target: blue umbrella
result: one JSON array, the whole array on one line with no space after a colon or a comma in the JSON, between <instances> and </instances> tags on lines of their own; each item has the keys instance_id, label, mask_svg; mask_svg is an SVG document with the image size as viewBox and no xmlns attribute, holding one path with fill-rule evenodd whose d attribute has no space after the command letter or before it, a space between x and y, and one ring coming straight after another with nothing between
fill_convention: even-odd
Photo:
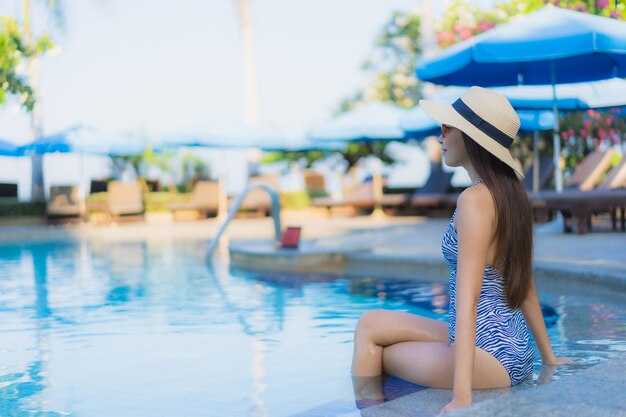
<instances>
[{"instance_id":1,"label":"blue umbrella","mask_svg":"<svg viewBox=\"0 0 626 417\"><path fill-rule=\"evenodd\" d=\"M266 151L302 151L318 149L338 149L344 146L340 143L334 142L322 143L314 141L299 131L291 131L275 128L259 128L243 126L238 126L227 128L215 128L211 131L197 133L180 133L164 135L156 147L177 147L181 146L215 148L233 148L237 149L256 148Z\"/></svg>"},{"instance_id":2,"label":"blue umbrella","mask_svg":"<svg viewBox=\"0 0 626 417\"><path fill-rule=\"evenodd\" d=\"M600 80L617 77L626 78L626 22L560 8L549 5L543 9L459 43L423 61L418 65L417 74L420 79L439 84L467 86L475 85L478 80L483 87L504 86L522 84L540 85L553 83L558 84Z\"/></svg>"},{"instance_id":3,"label":"blue umbrella","mask_svg":"<svg viewBox=\"0 0 626 417\"><path fill-rule=\"evenodd\" d=\"M626 80L615 78L613 79L591 82L556 85L557 106L560 111L578 111L592 109L599 109L626 106ZM534 86L527 85L523 86L494 88L507 97L515 109L549 110L553 109L552 87L547 85L541 86Z\"/></svg>"},{"instance_id":4,"label":"blue umbrella","mask_svg":"<svg viewBox=\"0 0 626 417\"><path fill-rule=\"evenodd\" d=\"M37 154L54 153L58 152L63 153L97 154L106 155L130 155L142 153L145 147L146 141L143 136L134 134L124 134L108 132L88 125L76 125L57 133L39 138L30 144L25 146L24 150L28 152Z\"/></svg>"},{"instance_id":5,"label":"blue umbrella","mask_svg":"<svg viewBox=\"0 0 626 417\"><path fill-rule=\"evenodd\" d=\"M398 126L403 113L402 109L390 104L379 102L371 102L339 115L313 128L309 133L310 138L316 141L342 141L363 142L397 140L406 140L403 130Z\"/></svg>"},{"instance_id":6,"label":"blue umbrella","mask_svg":"<svg viewBox=\"0 0 626 417\"><path fill-rule=\"evenodd\" d=\"M0 156L23 156L24 152L22 147L19 147L9 142L0 139Z\"/></svg>"},{"instance_id":7,"label":"blue umbrella","mask_svg":"<svg viewBox=\"0 0 626 417\"><path fill-rule=\"evenodd\" d=\"M487 87L526 84L535 85L552 84L553 112L558 115L556 84L592 81L626 76L626 22L549 6L522 18L459 43L419 63L416 72L420 79L440 84L465 86L480 85ZM558 118L555 118L554 141L557 192L562 190L562 174L559 168L560 140L558 133Z\"/></svg>"}]
</instances>

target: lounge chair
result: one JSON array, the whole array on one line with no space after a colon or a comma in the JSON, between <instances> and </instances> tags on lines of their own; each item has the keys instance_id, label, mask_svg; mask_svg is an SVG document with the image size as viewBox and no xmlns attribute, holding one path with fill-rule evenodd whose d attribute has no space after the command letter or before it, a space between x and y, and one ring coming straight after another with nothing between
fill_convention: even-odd
<instances>
[{"instance_id":1,"label":"lounge chair","mask_svg":"<svg viewBox=\"0 0 626 417\"><path fill-rule=\"evenodd\" d=\"M141 183L137 182L127 183L116 181L111 181L108 185L108 201L106 210L114 220L143 218L144 209L142 187Z\"/></svg>"},{"instance_id":2,"label":"lounge chair","mask_svg":"<svg viewBox=\"0 0 626 417\"><path fill-rule=\"evenodd\" d=\"M451 180L454 174L453 172L447 172L440 169L437 169L432 171L424 186L418 189L410 198L410 205L413 210L417 210L420 213L428 212L432 210L444 210L447 212L452 212L456 206L456 203L459 193L450 193L451 184Z\"/></svg>"},{"instance_id":3,"label":"lounge chair","mask_svg":"<svg viewBox=\"0 0 626 417\"><path fill-rule=\"evenodd\" d=\"M623 158L604 178L602 182L594 189L585 191L579 190L566 190L562 193L542 193L541 197L549 209L561 211L565 219L564 227L566 232L571 230L570 219L576 226L577 234L584 234L590 229L592 224L591 220L594 213L608 212L611 214L612 226L615 231L618 211L621 211L621 230L625 230L626 223L625 219L626 199L626 158Z\"/></svg>"},{"instance_id":4,"label":"lounge chair","mask_svg":"<svg viewBox=\"0 0 626 417\"><path fill-rule=\"evenodd\" d=\"M567 182L564 188L571 189L575 189L583 191L591 190L597 186L603 176L610 167L614 152L610 149L606 151L595 151L583 159L576 167L573 174Z\"/></svg>"},{"instance_id":5,"label":"lounge chair","mask_svg":"<svg viewBox=\"0 0 626 417\"><path fill-rule=\"evenodd\" d=\"M191 195L190 201L178 203L169 204L168 209L175 213L181 210L196 210L199 214L200 217L207 217L209 213L217 213L218 209L219 193L219 185L217 182L203 181L198 181L195 185Z\"/></svg>"},{"instance_id":6,"label":"lounge chair","mask_svg":"<svg viewBox=\"0 0 626 417\"><path fill-rule=\"evenodd\" d=\"M12 198L17 199L18 197L18 184L14 183L0 183L0 198Z\"/></svg>"},{"instance_id":7,"label":"lounge chair","mask_svg":"<svg viewBox=\"0 0 626 417\"><path fill-rule=\"evenodd\" d=\"M46 210L47 223L55 223L76 221L80 222L83 210L78 186L74 185L59 185L50 187L49 201Z\"/></svg>"},{"instance_id":8,"label":"lounge chair","mask_svg":"<svg viewBox=\"0 0 626 417\"><path fill-rule=\"evenodd\" d=\"M248 192L240 207L240 210L254 212L259 215L267 215L270 211L272 202L270 196L265 190L259 189L255 189ZM280 192L280 176L276 174L269 174L271 175L254 176L249 179L249 184L262 183L266 184L272 187L276 192Z\"/></svg>"},{"instance_id":9,"label":"lounge chair","mask_svg":"<svg viewBox=\"0 0 626 417\"><path fill-rule=\"evenodd\" d=\"M533 198L534 166L530 165L524 173L523 187L527 192L533 208L533 217L536 222L544 223L552 219L552 213L545 204L545 201L539 198ZM554 173L554 161L552 157L548 156L544 156L539 159L538 186L538 191L542 191L549 185Z\"/></svg>"},{"instance_id":10,"label":"lounge chair","mask_svg":"<svg viewBox=\"0 0 626 417\"><path fill-rule=\"evenodd\" d=\"M103 192L106 192L107 190L108 185L108 181L104 180L93 180L93 178L90 182L90 189L89 193L92 194Z\"/></svg>"},{"instance_id":11,"label":"lounge chair","mask_svg":"<svg viewBox=\"0 0 626 417\"><path fill-rule=\"evenodd\" d=\"M538 191L545 189L548 185L553 175L554 171L554 159L550 156L544 156L539 159L538 187ZM532 164L524 173L523 185L526 191L533 192L534 172L534 167Z\"/></svg>"},{"instance_id":12,"label":"lounge chair","mask_svg":"<svg viewBox=\"0 0 626 417\"><path fill-rule=\"evenodd\" d=\"M317 196L326 195L326 190L325 177L321 174L313 170L308 169L302 171L302 174L306 191L313 197Z\"/></svg>"}]
</instances>

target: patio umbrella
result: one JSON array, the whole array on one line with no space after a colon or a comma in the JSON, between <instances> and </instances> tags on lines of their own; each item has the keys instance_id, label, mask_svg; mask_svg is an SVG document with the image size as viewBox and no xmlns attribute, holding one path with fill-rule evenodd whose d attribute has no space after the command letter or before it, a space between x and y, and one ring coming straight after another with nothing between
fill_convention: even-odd
<instances>
[{"instance_id":1,"label":"patio umbrella","mask_svg":"<svg viewBox=\"0 0 626 417\"><path fill-rule=\"evenodd\" d=\"M136 134L125 134L107 131L91 126L81 124L68 128L57 133L39 138L30 144L23 147L26 152L39 154L54 153L72 153L87 154L110 155L132 155L142 153L147 142L143 136Z\"/></svg>"},{"instance_id":2,"label":"patio umbrella","mask_svg":"<svg viewBox=\"0 0 626 417\"><path fill-rule=\"evenodd\" d=\"M162 137L156 147L175 147L184 146L191 147L224 148L236 149L257 148L266 151L302 151L320 149L340 149L343 145L339 142L328 142L322 143L313 140L300 131L271 128L258 128L243 126L236 126L227 128L222 127L203 132L194 132L169 134Z\"/></svg>"},{"instance_id":3,"label":"patio umbrella","mask_svg":"<svg viewBox=\"0 0 626 417\"><path fill-rule=\"evenodd\" d=\"M23 148L13 144L7 141L0 139L0 156L23 156L24 152Z\"/></svg>"},{"instance_id":4,"label":"patio umbrella","mask_svg":"<svg viewBox=\"0 0 626 417\"><path fill-rule=\"evenodd\" d=\"M403 114L403 110L396 106L380 102L372 102L344 113L316 126L309 131L309 137L315 141L341 141L364 142L398 140L406 139L403 131L399 126L399 121Z\"/></svg>"},{"instance_id":5,"label":"patio umbrella","mask_svg":"<svg viewBox=\"0 0 626 417\"><path fill-rule=\"evenodd\" d=\"M416 74L422 80L439 84L464 86L479 85L485 87L508 86L523 84L552 86L553 112L558 115L556 84L560 84L600 80L626 76L626 22L559 8L549 5L543 9L452 46L418 63ZM562 175L558 161L560 154L558 116L554 128L554 145L557 192L562 190Z\"/></svg>"}]
</instances>

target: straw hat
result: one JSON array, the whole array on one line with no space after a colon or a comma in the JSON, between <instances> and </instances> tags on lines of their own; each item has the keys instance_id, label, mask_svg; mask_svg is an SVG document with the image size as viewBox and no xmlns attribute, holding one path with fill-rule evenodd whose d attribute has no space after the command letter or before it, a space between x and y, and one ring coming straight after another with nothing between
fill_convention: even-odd
<instances>
[{"instance_id":1,"label":"straw hat","mask_svg":"<svg viewBox=\"0 0 626 417\"><path fill-rule=\"evenodd\" d=\"M424 100L420 100L419 104L426 114L438 122L458 129L465 133L483 148L495 156L514 170L520 178L524 177L519 165L514 159L509 150L514 141L520 126L520 119L506 97L491 90L475 86L471 88L452 104L443 103Z\"/></svg>"}]
</instances>

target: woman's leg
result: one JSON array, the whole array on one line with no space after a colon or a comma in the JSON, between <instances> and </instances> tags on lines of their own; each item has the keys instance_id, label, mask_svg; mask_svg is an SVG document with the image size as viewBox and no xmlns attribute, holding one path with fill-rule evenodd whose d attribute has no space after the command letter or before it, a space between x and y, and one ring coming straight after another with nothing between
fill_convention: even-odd
<instances>
[{"instance_id":1,"label":"woman's leg","mask_svg":"<svg viewBox=\"0 0 626 417\"><path fill-rule=\"evenodd\" d=\"M383 368L383 348L395 344L403 342L441 342L446 343L448 339L448 325L443 322L403 312L382 310L375 310L364 313L360 318L355 331L355 337L352 367L352 375L362 377L368 377L382 374Z\"/></svg>"},{"instance_id":2,"label":"woman's leg","mask_svg":"<svg viewBox=\"0 0 626 417\"><path fill-rule=\"evenodd\" d=\"M453 385L454 369L454 345L450 346L447 342L443 343L437 342L403 342L384 348L383 355L383 368L385 372L417 384L437 388L446 388L451 389ZM476 389L499 388L510 387L510 378L504 366L493 356L480 348L476 348L475 353L474 366L472 374L472 388Z\"/></svg>"}]
</instances>

